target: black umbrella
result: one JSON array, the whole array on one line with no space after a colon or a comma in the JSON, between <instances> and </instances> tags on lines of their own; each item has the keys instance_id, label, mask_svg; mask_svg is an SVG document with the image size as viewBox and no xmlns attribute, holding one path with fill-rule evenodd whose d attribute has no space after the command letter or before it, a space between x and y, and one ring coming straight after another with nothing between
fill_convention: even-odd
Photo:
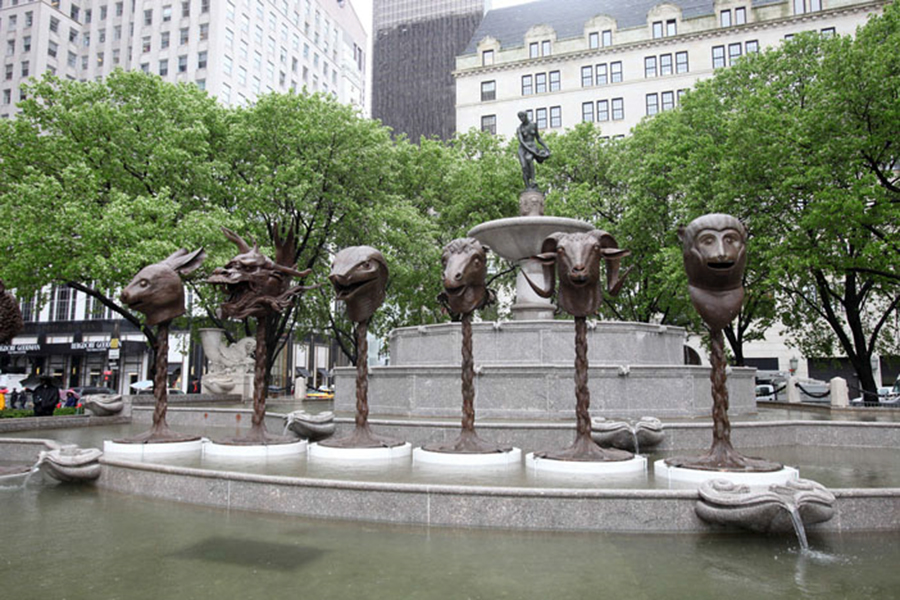
<instances>
[{"instance_id":1,"label":"black umbrella","mask_svg":"<svg viewBox=\"0 0 900 600\"><path fill-rule=\"evenodd\" d=\"M47 375L32 374L27 378L21 381L22 387L26 389L31 390L39 386L42 382L46 382L50 385L57 387L61 387L62 383L55 377Z\"/></svg>"}]
</instances>

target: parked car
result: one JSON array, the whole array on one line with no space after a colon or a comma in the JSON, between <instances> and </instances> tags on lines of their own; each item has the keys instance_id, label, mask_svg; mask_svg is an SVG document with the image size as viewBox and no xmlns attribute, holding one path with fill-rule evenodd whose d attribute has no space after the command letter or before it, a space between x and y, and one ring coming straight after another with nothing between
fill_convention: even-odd
<instances>
[{"instance_id":1,"label":"parked car","mask_svg":"<svg viewBox=\"0 0 900 600\"><path fill-rule=\"evenodd\" d=\"M756 385L755 391L756 401L777 401L775 386L768 384Z\"/></svg>"},{"instance_id":2,"label":"parked car","mask_svg":"<svg viewBox=\"0 0 900 600\"><path fill-rule=\"evenodd\" d=\"M334 392L329 390L324 390L312 388L307 388L306 400L334 400Z\"/></svg>"},{"instance_id":3,"label":"parked car","mask_svg":"<svg viewBox=\"0 0 900 600\"><path fill-rule=\"evenodd\" d=\"M897 386L896 384L894 388L883 386L878 388L878 399L879 405L888 406L900 406L900 390L896 390ZM859 396L850 400L850 404L854 406L860 406L864 405L863 397Z\"/></svg>"}]
</instances>

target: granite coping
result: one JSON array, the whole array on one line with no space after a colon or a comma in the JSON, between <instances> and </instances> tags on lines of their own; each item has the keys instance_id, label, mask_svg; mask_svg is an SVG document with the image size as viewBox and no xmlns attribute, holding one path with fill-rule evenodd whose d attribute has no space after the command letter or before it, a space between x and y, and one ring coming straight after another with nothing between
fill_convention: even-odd
<instances>
[{"instance_id":1,"label":"granite coping","mask_svg":"<svg viewBox=\"0 0 900 600\"><path fill-rule=\"evenodd\" d=\"M103 457L104 472L97 485L116 491L234 510L245 510L339 520L369 521L449 527L573 531L611 531L641 533L717 533L725 529L702 522L695 514L694 507L699 497L696 490L523 488L429 484L343 481L252 474L143 463ZM834 489L836 517L830 521L812 526L809 531L835 531L900 530L900 489Z\"/></svg>"}]
</instances>

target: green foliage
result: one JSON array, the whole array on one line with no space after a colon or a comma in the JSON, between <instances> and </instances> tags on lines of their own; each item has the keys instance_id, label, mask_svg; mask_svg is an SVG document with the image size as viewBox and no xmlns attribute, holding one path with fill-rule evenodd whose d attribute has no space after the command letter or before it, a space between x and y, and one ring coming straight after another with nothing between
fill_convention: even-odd
<instances>
[{"instance_id":1,"label":"green foliage","mask_svg":"<svg viewBox=\"0 0 900 600\"><path fill-rule=\"evenodd\" d=\"M0 419L26 418L34 416L34 411L30 409L4 409L0 411ZM83 414L83 409L74 407L64 407L54 409L53 416L67 416Z\"/></svg>"}]
</instances>

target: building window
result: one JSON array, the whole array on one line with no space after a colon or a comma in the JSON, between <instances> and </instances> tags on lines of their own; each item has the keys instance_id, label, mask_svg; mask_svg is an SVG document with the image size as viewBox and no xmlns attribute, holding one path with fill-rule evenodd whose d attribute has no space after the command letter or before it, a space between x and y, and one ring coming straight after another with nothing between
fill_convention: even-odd
<instances>
[{"instance_id":1,"label":"building window","mask_svg":"<svg viewBox=\"0 0 900 600\"><path fill-rule=\"evenodd\" d=\"M618 83L623 81L622 73L622 63L619 61L610 63L611 79L611 83Z\"/></svg>"},{"instance_id":2,"label":"building window","mask_svg":"<svg viewBox=\"0 0 900 600\"><path fill-rule=\"evenodd\" d=\"M51 17L50 22L49 28L51 32L56 33L58 33L59 25L59 21L60 20L55 17Z\"/></svg>"},{"instance_id":3,"label":"building window","mask_svg":"<svg viewBox=\"0 0 900 600\"><path fill-rule=\"evenodd\" d=\"M825 37L830 38L834 37L836 34L836 29L833 27L828 27L830 28L825 28L821 30L821 34Z\"/></svg>"},{"instance_id":4,"label":"building window","mask_svg":"<svg viewBox=\"0 0 900 600\"><path fill-rule=\"evenodd\" d=\"M589 45L589 49L595 49L600 47L600 36L599 32L591 32L588 37Z\"/></svg>"},{"instance_id":5,"label":"building window","mask_svg":"<svg viewBox=\"0 0 900 600\"><path fill-rule=\"evenodd\" d=\"M750 40L745 43L745 50L747 54L753 53L757 53L759 50L759 45L757 40Z\"/></svg>"},{"instance_id":6,"label":"building window","mask_svg":"<svg viewBox=\"0 0 900 600\"><path fill-rule=\"evenodd\" d=\"M163 59L159 61L159 68L158 72L161 77L164 77L168 75L168 59Z\"/></svg>"},{"instance_id":7,"label":"building window","mask_svg":"<svg viewBox=\"0 0 900 600\"><path fill-rule=\"evenodd\" d=\"M78 21L79 20L80 12L80 8L77 6L73 4L70 8L70 16L72 20Z\"/></svg>"},{"instance_id":8,"label":"building window","mask_svg":"<svg viewBox=\"0 0 900 600\"><path fill-rule=\"evenodd\" d=\"M207 68L208 56L207 51L203 51L198 53L198 60L197 69L203 69Z\"/></svg>"},{"instance_id":9,"label":"building window","mask_svg":"<svg viewBox=\"0 0 900 600\"><path fill-rule=\"evenodd\" d=\"M28 61L23 61L21 64L21 77L28 77L30 74L30 62Z\"/></svg>"},{"instance_id":10,"label":"building window","mask_svg":"<svg viewBox=\"0 0 900 600\"><path fill-rule=\"evenodd\" d=\"M541 42L541 52L542 56L551 56L551 43L548 39Z\"/></svg>"},{"instance_id":11,"label":"building window","mask_svg":"<svg viewBox=\"0 0 900 600\"><path fill-rule=\"evenodd\" d=\"M146 26L151 26L152 24L152 13L153 13L152 9L146 9L148 10L144 10L144 17L143 24Z\"/></svg>"},{"instance_id":12,"label":"building window","mask_svg":"<svg viewBox=\"0 0 900 600\"><path fill-rule=\"evenodd\" d=\"M199 39L202 41L207 40L209 36L209 23L204 23L199 25Z\"/></svg>"},{"instance_id":13,"label":"building window","mask_svg":"<svg viewBox=\"0 0 900 600\"><path fill-rule=\"evenodd\" d=\"M538 108L535 112L535 122L538 129L547 129L547 108Z\"/></svg>"},{"instance_id":14,"label":"building window","mask_svg":"<svg viewBox=\"0 0 900 600\"><path fill-rule=\"evenodd\" d=\"M725 46L714 46L712 49L712 64L713 68L720 68L725 66Z\"/></svg>"},{"instance_id":15,"label":"building window","mask_svg":"<svg viewBox=\"0 0 900 600\"><path fill-rule=\"evenodd\" d=\"M201 0L201 14L205 14L209 12L210 8L210 0Z\"/></svg>"},{"instance_id":16,"label":"building window","mask_svg":"<svg viewBox=\"0 0 900 600\"><path fill-rule=\"evenodd\" d=\"M547 78L546 73L539 73L535 75L535 93L539 94L542 93L546 93L547 89Z\"/></svg>"},{"instance_id":17,"label":"building window","mask_svg":"<svg viewBox=\"0 0 900 600\"><path fill-rule=\"evenodd\" d=\"M481 131L487 132L491 134L496 134L496 115L485 115L481 117Z\"/></svg>"},{"instance_id":18,"label":"building window","mask_svg":"<svg viewBox=\"0 0 900 600\"><path fill-rule=\"evenodd\" d=\"M733 65L742 55L742 43L735 43L733 44L729 44L729 65Z\"/></svg>"},{"instance_id":19,"label":"building window","mask_svg":"<svg viewBox=\"0 0 900 600\"><path fill-rule=\"evenodd\" d=\"M11 103L11 90L9 89L4 89L3 92L3 104L7 105Z\"/></svg>"},{"instance_id":20,"label":"building window","mask_svg":"<svg viewBox=\"0 0 900 600\"><path fill-rule=\"evenodd\" d=\"M539 57L540 53L540 48L538 42L533 42L529 44L529 58L535 58Z\"/></svg>"},{"instance_id":21,"label":"building window","mask_svg":"<svg viewBox=\"0 0 900 600\"><path fill-rule=\"evenodd\" d=\"M172 17L172 5L167 5L162 8L162 22L170 22Z\"/></svg>"},{"instance_id":22,"label":"building window","mask_svg":"<svg viewBox=\"0 0 900 600\"><path fill-rule=\"evenodd\" d=\"M55 42L50 41L48 45L48 56L56 58L58 49L58 44Z\"/></svg>"},{"instance_id":23,"label":"building window","mask_svg":"<svg viewBox=\"0 0 900 600\"><path fill-rule=\"evenodd\" d=\"M124 2L117 2L115 6L115 15L117 16L121 16L123 15L124 7Z\"/></svg>"},{"instance_id":24,"label":"building window","mask_svg":"<svg viewBox=\"0 0 900 600\"><path fill-rule=\"evenodd\" d=\"M184 1L181 3L182 9L182 18L186 18L190 16L190 1Z\"/></svg>"},{"instance_id":25,"label":"building window","mask_svg":"<svg viewBox=\"0 0 900 600\"><path fill-rule=\"evenodd\" d=\"M489 66L494 64L494 50L486 50L482 52L482 66Z\"/></svg>"},{"instance_id":26,"label":"building window","mask_svg":"<svg viewBox=\"0 0 900 600\"><path fill-rule=\"evenodd\" d=\"M658 113L658 94L654 93L649 93L651 94L646 94L646 116L654 115Z\"/></svg>"},{"instance_id":27,"label":"building window","mask_svg":"<svg viewBox=\"0 0 900 600\"><path fill-rule=\"evenodd\" d=\"M659 71L661 76L667 75L671 75L673 71L672 58L672 54L664 54L659 57Z\"/></svg>"},{"instance_id":28,"label":"building window","mask_svg":"<svg viewBox=\"0 0 900 600\"><path fill-rule=\"evenodd\" d=\"M561 106L554 106L549 109L550 119L550 128L562 128Z\"/></svg>"},{"instance_id":29,"label":"building window","mask_svg":"<svg viewBox=\"0 0 900 600\"><path fill-rule=\"evenodd\" d=\"M794 0L794 14L802 14L808 12L815 12L823 10L821 0Z\"/></svg>"},{"instance_id":30,"label":"building window","mask_svg":"<svg viewBox=\"0 0 900 600\"><path fill-rule=\"evenodd\" d=\"M593 86L593 67L589 65L581 67L581 75L582 87L589 87Z\"/></svg>"},{"instance_id":31,"label":"building window","mask_svg":"<svg viewBox=\"0 0 900 600\"><path fill-rule=\"evenodd\" d=\"M746 8L742 7L734 8L734 19L735 25L742 25L746 23Z\"/></svg>"},{"instance_id":32,"label":"building window","mask_svg":"<svg viewBox=\"0 0 900 600\"><path fill-rule=\"evenodd\" d=\"M732 24L732 14L730 9L720 11L720 27L730 27Z\"/></svg>"},{"instance_id":33,"label":"building window","mask_svg":"<svg viewBox=\"0 0 900 600\"><path fill-rule=\"evenodd\" d=\"M31 48L31 36L23 36L23 52L30 52ZM56 46L56 42L49 42L55 46ZM55 54L52 55L55 56Z\"/></svg>"},{"instance_id":34,"label":"building window","mask_svg":"<svg viewBox=\"0 0 900 600\"><path fill-rule=\"evenodd\" d=\"M666 21L666 36L675 36L677 33L677 24L675 19L670 19Z\"/></svg>"},{"instance_id":35,"label":"building window","mask_svg":"<svg viewBox=\"0 0 900 600\"><path fill-rule=\"evenodd\" d=\"M170 32L162 32L160 35L160 48L163 49L170 47Z\"/></svg>"},{"instance_id":36,"label":"building window","mask_svg":"<svg viewBox=\"0 0 900 600\"><path fill-rule=\"evenodd\" d=\"M23 299L20 304L21 315L24 322L32 322L35 320L36 304L36 297L34 295L29 299Z\"/></svg>"},{"instance_id":37,"label":"building window","mask_svg":"<svg viewBox=\"0 0 900 600\"><path fill-rule=\"evenodd\" d=\"M604 30L602 33L602 47L612 46L612 30Z\"/></svg>"},{"instance_id":38,"label":"building window","mask_svg":"<svg viewBox=\"0 0 900 600\"><path fill-rule=\"evenodd\" d=\"M655 39L663 37L663 21L656 21L652 23L652 37Z\"/></svg>"},{"instance_id":39,"label":"building window","mask_svg":"<svg viewBox=\"0 0 900 600\"><path fill-rule=\"evenodd\" d=\"M608 69L606 64L597 64L596 67L596 85L604 85L608 83Z\"/></svg>"},{"instance_id":40,"label":"building window","mask_svg":"<svg viewBox=\"0 0 900 600\"><path fill-rule=\"evenodd\" d=\"M601 100L597 102L597 122L605 122L609 120L609 100Z\"/></svg>"},{"instance_id":41,"label":"building window","mask_svg":"<svg viewBox=\"0 0 900 600\"><path fill-rule=\"evenodd\" d=\"M582 104L582 122L594 122L594 106L593 102L586 102Z\"/></svg>"},{"instance_id":42,"label":"building window","mask_svg":"<svg viewBox=\"0 0 900 600\"><path fill-rule=\"evenodd\" d=\"M624 120L624 102L623 98L613 98L611 104L612 102L612 120Z\"/></svg>"},{"instance_id":43,"label":"building window","mask_svg":"<svg viewBox=\"0 0 900 600\"><path fill-rule=\"evenodd\" d=\"M142 39L142 52L145 53L150 52L151 48L151 37L149 36L144 36Z\"/></svg>"},{"instance_id":44,"label":"building window","mask_svg":"<svg viewBox=\"0 0 900 600\"><path fill-rule=\"evenodd\" d=\"M54 301L53 320L60 321L65 321L74 319L75 308L74 295L68 287L64 286L54 286Z\"/></svg>"},{"instance_id":45,"label":"building window","mask_svg":"<svg viewBox=\"0 0 900 600\"><path fill-rule=\"evenodd\" d=\"M676 64L676 73L686 73L689 71L688 56L688 51L682 51L680 52L676 52L675 56Z\"/></svg>"},{"instance_id":46,"label":"building window","mask_svg":"<svg viewBox=\"0 0 900 600\"><path fill-rule=\"evenodd\" d=\"M183 73L187 72L188 62L188 58L186 55L178 56L178 72Z\"/></svg>"},{"instance_id":47,"label":"building window","mask_svg":"<svg viewBox=\"0 0 900 600\"><path fill-rule=\"evenodd\" d=\"M560 90L561 84L560 75L560 71L551 71L549 74L549 90L552 92Z\"/></svg>"},{"instance_id":48,"label":"building window","mask_svg":"<svg viewBox=\"0 0 900 600\"><path fill-rule=\"evenodd\" d=\"M496 83L494 79L489 81L485 81L481 83L481 102L496 100Z\"/></svg>"},{"instance_id":49,"label":"building window","mask_svg":"<svg viewBox=\"0 0 900 600\"><path fill-rule=\"evenodd\" d=\"M675 105L675 97L674 92L671 91L661 92L661 109L664 111L673 109Z\"/></svg>"},{"instance_id":50,"label":"building window","mask_svg":"<svg viewBox=\"0 0 900 600\"><path fill-rule=\"evenodd\" d=\"M645 68L645 78L657 77L657 60L655 56L650 56L644 58Z\"/></svg>"},{"instance_id":51,"label":"building window","mask_svg":"<svg viewBox=\"0 0 900 600\"><path fill-rule=\"evenodd\" d=\"M533 88L533 75L522 75L522 95L531 95L534 93Z\"/></svg>"},{"instance_id":52,"label":"building window","mask_svg":"<svg viewBox=\"0 0 900 600\"><path fill-rule=\"evenodd\" d=\"M181 28L179 32L179 44L182 45L188 44L189 40L189 28Z\"/></svg>"}]
</instances>

